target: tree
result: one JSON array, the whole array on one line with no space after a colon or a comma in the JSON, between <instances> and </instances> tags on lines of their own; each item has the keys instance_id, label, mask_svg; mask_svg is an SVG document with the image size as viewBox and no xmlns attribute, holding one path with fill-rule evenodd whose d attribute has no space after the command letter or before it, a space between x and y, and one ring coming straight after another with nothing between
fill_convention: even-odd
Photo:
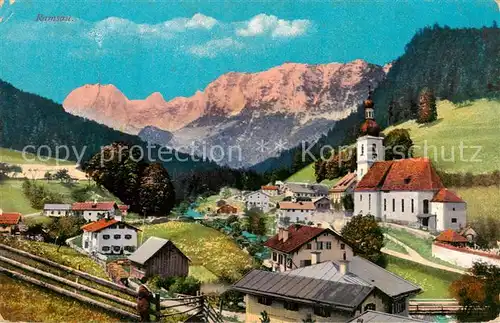
<instances>
[{"instance_id":1,"label":"tree","mask_svg":"<svg viewBox=\"0 0 500 323\"><path fill-rule=\"evenodd\" d=\"M46 171L44 175L44 179L48 180L46 181L49 182L52 178L52 174L48 171Z\"/></svg>"},{"instance_id":2,"label":"tree","mask_svg":"<svg viewBox=\"0 0 500 323\"><path fill-rule=\"evenodd\" d=\"M139 196L139 203L143 212L149 215L158 216L167 215L172 209L175 203L175 194L174 189L167 171L160 163L154 163L147 166L140 177Z\"/></svg>"},{"instance_id":3,"label":"tree","mask_svg":"<svg viewBox=\"0 0 500 323\"><path fill-rule=\"evenodd\" d=\"M221 193L221 197L227 199L230 197L231 197L232 193L231 195L231 190L228 188L224 188Z\"/></svg>"},{"instance_id":4,"label":"tree","mask_svg":"<svg viewBox=\"0 0 500 323\"><path fill-rule=\"evenodd\" d=\"M12 165L5 163L0 163L0 179L8 177L8 176L10 173L14 173L14 174L22 172L22 168L20 166L16 165Z\"/></svg>"},{"instance_id":5,"label":"tree","mask_svg":"<svg viewBox=\"0 0 500 323\"><path fill-rule=\"evenodd\" d=\"M475 262L469 271L470 275L464 275L450 285L450 292L454 298L458 300L460 305L464 308L462 313L459 315L461 320L486 321L494 319L500 314L500 301L498 296L500 293L500 267L493 265L480 262ZM482 316L478 317L478 313L474 313L476 310L481 310Z\"/></svg>"},{"instance_id":6,"label":"tree","mask_svg":"<svg viewBox=\"0 0 500 323\"><path fill-rule=\"evenodd\" d=\"M352 217L350 221L342 228L342 235L356 251L361 256L377 264L383 264L384 259L380 249L383 247L384 237L382 231L373 215L361 215L361 214Z\"/></svg>"},{"instance_id":7,"label":"tree","mask_svg":"<svg viewBox=\"0 0 500 323\"><path fill-rule=\"evenodd\" d=\"M244 216L245 214L246 226L247 230L252 233L258 235L265 235L267 230L266 226L266 222L264 214L257 208L251 208L253 209L246 210Z\"/></svg>"},{"instance_id":8,"label":"tree","mask_svg":"<svg viewBox=\"0 0 500 323\"><path fill-rule=\"evenodd\" d=\"M69 238L79 235L81 232L81 228L86 222L83 217L73 216L63 217L57 218L52 222L48 225L48 233L50 238L53 239L54 243L58 245L57 251L59 252L61 246L65 244L65 241Z\"/></svg>"},{"instance_id":9,"label":"tree","mask_svg":"<svg viewBox=\"0 0 500 323\"><path fill-rule=\"evenodd\" d=\"M437 113L436 98L433 91L428 88L424 88L420 93L419 98L419 110L417 122L420 123L428 123L437 120Z\"/></svg>"},{"instance_id":10,"label":"tree","mask_svg":"<svg viewBox=\"0 0 500 323\"><path fill-rule=\"evenodd\" d=\"M327 161L321 160L317 160L314 164L315 178L317 183L319 183L324 180L327 176L327 171L326 164L327 166Z\"/></svg>"},{"instance_id":11,"label":"tree","mask_svg":"<svg viewBox=\"0 0 500 323\"><path fill-rule=\"evenodd\" d=\"M187 277L178 277L176 278L174 283L170 285L169 292L173 294L182 294L191 295L195 296L196 294L200 289L201 284L200 281L193 277L189 276Z\"/></svg>"},{"instance_id":12,"label":"tree","mask_svg":"<svg viewBox=\"0 0 500 323\"><path fill-rule=\"evenodd\" d=\"M384 139L385 155L385 160L403 159L412 157L412 152L413 142L407 129L396 129L389 132Z\"/></svg>"},{"instance_id":13,"label":"tree","mask_svg":"<svg viewBox=\"0 0 500 323\"><path fill-rule=\"evenodd\" d=\"M346 194L348 195L344 195L341 200L342 204L342 205L345 210L352 211L354 210L354 204L353 195L351 194Z\"/></svg>"},{"instance_id":14,"label":"tree","mask_svg":"<svg viewBox=\"0 0 500 323\"><path fill-rule=\"evenodd\" d=\"M53 176L53 178L62 182L68 182L71 178L71 176L69 174L68 169L59 169Z\"/></svg>"}]
</instances>

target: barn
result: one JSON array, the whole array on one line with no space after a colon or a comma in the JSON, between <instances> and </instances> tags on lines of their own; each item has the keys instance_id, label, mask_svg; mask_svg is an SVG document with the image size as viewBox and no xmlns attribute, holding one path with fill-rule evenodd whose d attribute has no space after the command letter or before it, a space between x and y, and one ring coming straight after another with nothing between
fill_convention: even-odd
<instances>
[{"instance_id":1,"label":"barn","mask_svg":"<svg viewBox=\"0 0 500 323\"><path fill-rule=\"evenodd\" d=\"M168 277L188 276L190 258L185 255L169 240L156 237L151 237L143 244L131 255L128 258L131 262L130 276L140 279L144 277L148 278L156 275L163 278Z\"/></svg>"}]
</instances>

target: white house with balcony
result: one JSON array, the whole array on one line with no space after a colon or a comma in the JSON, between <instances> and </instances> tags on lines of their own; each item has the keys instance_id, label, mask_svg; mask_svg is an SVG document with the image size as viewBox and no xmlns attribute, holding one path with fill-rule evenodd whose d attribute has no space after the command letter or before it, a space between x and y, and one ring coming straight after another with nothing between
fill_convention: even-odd
<instances>
[{"instance_id":1,"label":"white house with balcony","mask_svg":"<svg viewBox=\"0 0 500 323\"><path fill-rule=\"evenodd\" d=\"M269 211L270 209L270 196L267 194L261 191L254 191L256 192L251 192L245 195L244 197L244 201L246 209L250 209L255 208L259 209L263 212L265 213Z\"/></svg>"},{"instance_id":2,"label":"white house with balcony","mask_svg":"<svg viewBox=\"0 0 500 323\"><path fill-rule=\"evenodd\" d=\"M137 246L137 232L140 230L120 220L109 218L104 218L97 221L89 223L82 227L83 231L82 242L82 248L89 253L98 253L107 255L130 254L136 250Z\"/></svg>"},{"instance_id":3,"label":"white house with balcony","mask_svg":"<svg viewBox=\"0 0 500 323\"><path fill-rule=\"evenodd\" d=\"M85 220L90 221L96 221L102 218L106 217L115 218L118 220L122 219L123 214L116 202L112 201L99 202L97 201L87 201L85 202L76 202L72 204L72 211L74 215L84 217Z\"/></svg>"}]
</instances>

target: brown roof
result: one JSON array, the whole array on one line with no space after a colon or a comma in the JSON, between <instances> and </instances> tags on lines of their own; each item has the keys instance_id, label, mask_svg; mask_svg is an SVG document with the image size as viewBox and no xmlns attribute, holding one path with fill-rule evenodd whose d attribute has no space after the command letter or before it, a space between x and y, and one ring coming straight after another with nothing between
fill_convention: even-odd
<instances>
[{"instance_id":1,"label":"brown roof","mask_svg":"<svg viewBox=\"0 0 500 323\"><path fill-rule=\"evenodd\" d=\"M279 202L279 208L282 209L289 209L308 210L314 210L315 208L314 203L311 201L294 202L282 201L284 202Z\"/></svg>"},{"instance_id":2,"label":"brown roof","mask_svg":"<svg viewBox=\"0 0 500 323\"><path fill-rule=\"evenodd\" d=\"M355 191L377 190L392 191L390 190L403 191L415 191L438 190L444 187L439 177L433 168L431 162L426 158L413 158L400 160L376 162L358 184Z\"/></svg>"},{"instance_id":3,"label":"brown roof","mask_svg":"<svg viewBox=\"0 0 500 323\"><path fill-rule=\"evenodd\" d=\"M110 210L114 208L116 204L117 203L112 201L104 202L92 202L86 201L88 202L77 202L73 203L72 208L74 210L81 210L83 211L88 210L92 210L105 211Z\"/></svg>"},{"instance_id":4,"label":"brown roof","mask_svg":"<svg viewBox=\"0 0 500 323\"><path fill-rule=\"evenodd\" d=\"M261 189L264 190L278 190L278 186L269 185L267 186L262 186Z\"/></svg>"},{"instance_id":5,"label":"brown roof","mask_svg":"<svg viewBox=\"0 0 500 323\"><path fill-rule=\"evenodd\" d=\"M235 213L237 212L237 208L231 205L227 204L222 206L217 209L217 213Z\"/></svg>"},{"instance_id":6,"label":"brown roof","mask_svg":"<svg viewBox=\"0 0 500 323\"><path fill-rule=\"evenodd\" d=\"M84 231L93 232L97 232L102 230L112 225L119 223L124 224L129 227L139 231L140 230L130 225L115 219L101 219L99 220L85 225L81 227Z\"/></svg>"},{"instance_id":7,"label":"brown roof","mask_svg":"<svg viewBox=\"0 0 500 323\"><path fill-rule=\"evenodd\" d=\"M468 240L453 230L451 229L447 229L449 230L444 231L439 235L437 236L435 240L437 241L444 242L468 242Z\"/></svg>"},{"instance_id":8,"label":"brown roof","mask_svg":"<svg viewBox=\"0 0 500 323\"><path fill-rule=\"evenodd\" d=\"M308 226L292 225L288 228L288 239L285 241L279 239L279 234L277 234L265 242L264 246L283 252L288 253L292 252L296 250L316 237L324 233L325 232L329 232L341 237L332 230L328 228L324 228Z\"/></svg>"},{"instance_id":9,"label":"brown roof","mask_svg":"<svg viewBox=\"0 0 500 323\"><path fill-rule=\"evenodd\" d=\"M330 191L331 192L345 192L356 180L357 174L353 172L347 174L343 177L334 185Z\"/></svg>"},{"instance_id":10,"label":"brown roof","mask_svg":"<svg viewBox=\"0 0 500 323\"><path fill-rule=\"evenodd\" d=\"M434 196L431 202L440 202L447 203L445 202L456 203L465 203L461 198L452 191L449 190L445 188L443 188L437 192Z\"/></svg>"},{"instance_id":11,"label":"brown roof","mask_svg":"<svg viewBox=\"0 0 500 323\"><path fill-rule=\"evenodd\" d=\"M21 220L22 215L20 214L22 213L12 212L10 213L4 213L0 214L0 225L14 225L18 224Z\"/></svg>"}]
</instances>

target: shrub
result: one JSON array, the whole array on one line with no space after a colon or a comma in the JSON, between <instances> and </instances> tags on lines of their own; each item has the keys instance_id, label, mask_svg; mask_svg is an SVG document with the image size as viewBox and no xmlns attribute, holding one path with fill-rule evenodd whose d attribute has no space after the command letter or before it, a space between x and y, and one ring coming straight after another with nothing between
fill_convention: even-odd
<instances>
[{"instance_id":1,"label":"shrub","mask_svg":"<svg viewBox=\"0 0 500 323\"><path fill-rule=\"evenodd\" d=\"M188 277L180 277L176 278L174 283L169 287L169 292L173 294L175 293L179 294L196 295L196 293L200 290L201 282L195 278L190 276Z\"/></svg>"}]
</instances>

